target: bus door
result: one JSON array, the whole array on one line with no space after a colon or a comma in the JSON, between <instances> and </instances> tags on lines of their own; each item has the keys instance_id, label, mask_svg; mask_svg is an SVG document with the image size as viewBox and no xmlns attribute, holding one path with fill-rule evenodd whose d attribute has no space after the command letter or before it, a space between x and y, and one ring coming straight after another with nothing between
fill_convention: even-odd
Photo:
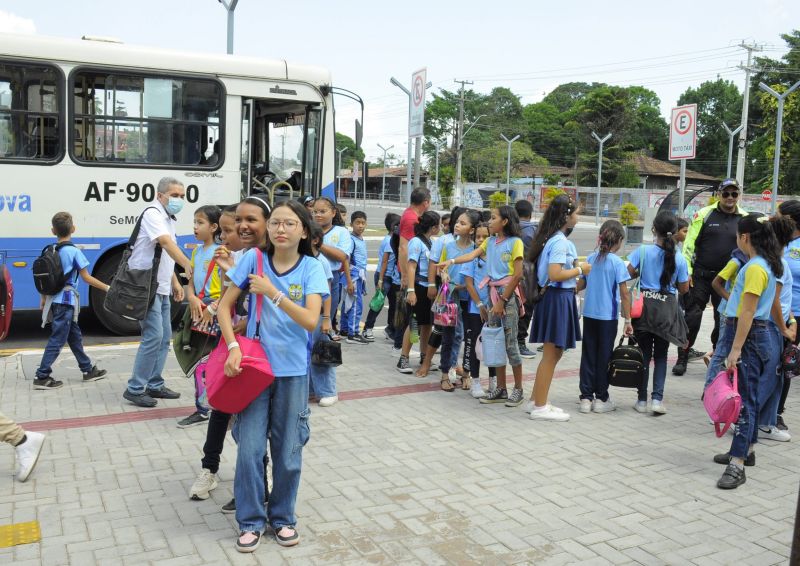
<instances>
[{"instance_id":1,"label":"bus door","mask_svg":"<svg viewBox=\"0 0 800 566\"><path fill-rule=\"evenodd\" d=\"M307 195L318 196L320 192L321 172L322 106L318 104L279 101L264 99L244 99L242 110L241 145L241 162L242 196L254 195L266 197L270 205L283 200L298 198Z\"/></svg>"}]
</instances>

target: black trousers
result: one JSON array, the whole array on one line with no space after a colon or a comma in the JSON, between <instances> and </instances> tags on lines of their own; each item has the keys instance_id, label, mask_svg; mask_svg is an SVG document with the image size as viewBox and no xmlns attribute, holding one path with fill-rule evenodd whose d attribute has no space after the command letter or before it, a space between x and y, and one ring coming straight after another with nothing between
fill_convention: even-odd
<instances>
[{"instance_id":1,"label":"black trousers","mask_svg":"<svg viewBox=\"0 0 800 566\"><path fill-rule=\"evenodd\" d=\"M710 299L713 306L714 326L711 335L712 346L716 349L719 333L719 315L718 308L722 298L712 289L711 284L717 273L696 268L692 278L693 285L684 297L685 311L685 319L689 330L688 343L690 347L694 345L701 325L703 313Z\"/></svg>"},{"instance_id":2,"label":"black trousers","mask_svg":"<svg viewBox=\"0 0 800 566\"><path fill-rule=\"evenodd\" d=\"M479 314L467 313L463 321L464 325L464 358L463 369L474 379L479 379L480 375L480 362L477 357L475 346L483 328L483 322ZM496 376L496 368L490 367L489 372L490 377Z\"/></svg>"},{"instance_id":3,"label":"black trousers","mask_svg":"<svg viewBox=\"0 0 800 566\"><path fill-rule=\"evenodd\" d=\"M203 447L203 456L201 463L203 469L207 469L214 474L218 473L220 458L223 448L231 415L212 409L209 417L206 440ZM264 458L265 474L265 493L269 494L269 488L266 475L267 466L269 462L269 451L267 451Z\"/></svg>"},{"instance_id":4,"label":"black trousers","mask_svg":"<svg viewBox=\"0 0 800 566\"><path fill-rule=\"evenodd\" d=\"M524 304L525 314L519 317L518 326L518 333L517 340L519 345L526 345L528 335L531 324L532 316L533 318L534 304L531 302Z\"/></svg>"}]
</instances>

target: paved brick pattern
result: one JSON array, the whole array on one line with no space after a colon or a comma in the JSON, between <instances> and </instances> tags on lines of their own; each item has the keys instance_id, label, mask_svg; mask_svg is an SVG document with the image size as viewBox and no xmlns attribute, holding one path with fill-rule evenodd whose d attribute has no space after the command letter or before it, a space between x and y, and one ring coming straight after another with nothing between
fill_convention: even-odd
<instances>
[{"instance_id":1,"label":"paved brick pattern","mask_svg":"<svg viewBox=\"0 0 800 566\"><path fill-rule=\"evenodd\" d=\"M236 448L229 437L220 472L221 484L206 502L190 502L187 492L198 472L205 427L177 430L175 416L191 413L191 384L170 361L168 385L183 393L183 399L159 403L159 410L144 411L120 399L135 350L121 346L91 353L101 365L110 369L109 379L83 385L74 359L64 353L56 368L66 387L54 392L31 391L29 383L39 357L29 354L0 359L0 408L19 421L48 432L48 442L33 478L24 484L12 481L13 451L0 449L0 524L36 520L41 522L42 542L0 550L0 564L30 565L89 564L473 564L783 564L788 563L800 467L798 443L765 442L757 447L758 466L747 469L748 482L736 491L722 492L714 486L723 468L710 461L713 453L727 450L730 437L716 439L699 402L703 363L693 362L686 377L667 377L665 403L670 413L658 418L633 412L634 391L613 391L620 410L603 415L577 413L577 351L565 354L552 388L551 401L573 413L569 423L536 423L519 409L480 405L465 392L445 393L437 389L438 374L424 380L396 373L389 343L379 339L370 346L344 345L347 365L338 369L343 401L329 409L312 407L312 438L306 450L298 510L301 545L285 550L268 538L253 556L235 552L236 521L218 510L231 496ZM786 420L800 434L795 391L790 397ZM525 361L525 374L533 374L539 359ZM524 386L530 393L531 375Z\"/></svg>"}]
</instances>

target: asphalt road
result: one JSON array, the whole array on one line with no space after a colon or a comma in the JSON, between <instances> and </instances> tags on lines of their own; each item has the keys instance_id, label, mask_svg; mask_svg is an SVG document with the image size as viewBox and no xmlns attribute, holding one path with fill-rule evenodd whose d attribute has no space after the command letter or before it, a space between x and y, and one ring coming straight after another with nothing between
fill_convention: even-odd
<instances>
[{"instance_id":1,"label":"asphalt road","mask_svg":"<svg viewBox=\"0 0 800 566\"><path fill-rule=\"evenodd\" d=\"M0 344L0 356L22 349L31 348L44 348L49 334L48 329L41 328L41 314L37 311L17 311L13 316L10 336ZM79 323L83 334L85 345L112 344L134 341L138 341L138 336L118 336L111 333L101 326L94 315L87 308L80 313ZM371 226L376 229L370 231L371 238L367 241L368 255L370 259L376 258L381 236L385 234L385 230L376 228L388 210L403 210L398 207L387 207L371 206L368 202L367 212ZM575 244L580 255L587 255L596 247L597 229L592 222L581 222L569 237ZM368 277L368 297L374 292L372 277ZM377 326L385 325L385 314L378 318ZM352 201L345 201L348 210L352 210ZM625 245L625 252L637 246ZM68 349L65 348L64 354L69 355Z\"/></svg>"}]
</instances>

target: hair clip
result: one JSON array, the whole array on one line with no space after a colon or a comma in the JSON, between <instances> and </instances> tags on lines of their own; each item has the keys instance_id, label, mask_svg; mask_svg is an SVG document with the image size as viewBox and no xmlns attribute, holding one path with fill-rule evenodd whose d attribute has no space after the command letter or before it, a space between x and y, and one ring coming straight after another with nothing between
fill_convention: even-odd
<instances>
[{"instance_id":1,"label":"hair clip","mask_svg":"<svg viewBox=\"0 0 800 566\"><path fill-rule=\"evenodd\" d=\"M765 215L761 216L756 219L759 223L763 224L769 221L769 217Z\"/></svg>"}]
</instances>

